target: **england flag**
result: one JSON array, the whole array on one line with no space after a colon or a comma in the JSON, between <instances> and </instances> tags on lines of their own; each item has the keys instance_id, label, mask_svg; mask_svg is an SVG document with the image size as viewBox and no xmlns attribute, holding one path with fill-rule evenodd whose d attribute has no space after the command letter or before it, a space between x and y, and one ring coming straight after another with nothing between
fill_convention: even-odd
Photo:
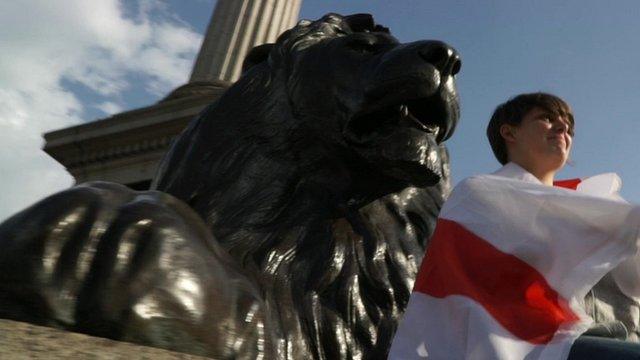
<instances>
[{"instance_id":1,"label":"england flag","mask_svg":"<svg viewBox=\"0 0 640 360\"><path fill-rule=\"evenodd\" d=\"M509 164L495 174L472 177L461 182L454 190L443 208L416 281L407 309L400 324L389 355L389 359L566 359L574 340L588 328L592 321L583 309L585 294L607 273L611 271L622 290L629 296L640 297L638 245L640 238L640 207L626 203L619 197L620 179L614 174L606 174L587 179L561 182L558 187L545 186L534 177L515 164Z\"/></svg>"}]
</instances>

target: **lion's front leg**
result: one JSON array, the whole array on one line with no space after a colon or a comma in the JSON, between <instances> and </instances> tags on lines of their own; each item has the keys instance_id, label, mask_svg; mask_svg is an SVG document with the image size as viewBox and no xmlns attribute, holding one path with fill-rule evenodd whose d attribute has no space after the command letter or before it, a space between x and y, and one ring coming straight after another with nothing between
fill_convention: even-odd
<instances>
[{"instance_id":1,"label":"lion's front leg","mask_svg":"<svg viewBox=\"0 0 640 360\"><path fill-rule=\"evenodd\" d=\"M94 183L76 187L52 196L11 218L0 226L0 316L106 337L219 358L251 358L270 352L270 337L265 326L262 301L258 289L217 244L197 214L181 201L161 192L134 192L117 184Z\"/></svg>"}]
</instances>

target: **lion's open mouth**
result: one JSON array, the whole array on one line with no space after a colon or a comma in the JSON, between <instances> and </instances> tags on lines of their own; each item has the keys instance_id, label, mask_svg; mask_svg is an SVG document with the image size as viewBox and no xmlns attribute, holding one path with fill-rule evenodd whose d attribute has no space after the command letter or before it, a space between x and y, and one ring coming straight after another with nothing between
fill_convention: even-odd
<instances>
[{"instance_id":1,"label":"lion's open mouth","mask_svg":"<svg viewBox=\"0 0 640 360\"><path fill-rule=\"evenodd\" d=\"M390 134L400 127L408 127L433 135L438 143L444 140L448 132L447 114L445 106L440 98L437 95L426 98L408 100L401 103L373 110L361 112L350 119L345 132L349 140L358 144L365 144L371 140L380 138Z\"/></svg>"}]
</instances>

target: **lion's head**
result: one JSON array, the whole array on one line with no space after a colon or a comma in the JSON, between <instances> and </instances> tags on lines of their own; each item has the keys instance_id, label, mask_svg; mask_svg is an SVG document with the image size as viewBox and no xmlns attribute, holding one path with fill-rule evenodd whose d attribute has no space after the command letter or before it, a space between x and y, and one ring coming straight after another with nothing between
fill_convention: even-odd
<instances>
[{"instance_id":1,"label":"lion's head","mask_svg":"<svg viewBox=\"0 0 640 360\"><path fill-rule=\"evenodd\" d=\"M344 17L329 15L319 21L296 27L282 36L269 58L272 63L281 62L287 71L287 94L292 112L311 137L318 137L326 144L330 144L351 162L349 169L352 174L363 174L367 182L378 180L395 182L404 188L408 185L424 186L436 184L441 176L437 145L451 135L458 119L458 99L453 78L460 68L460 59L453 49L440 41L421 41L401 45L384 27L375 24L371 16L362 14Z\"/></svg>"},{"instance_id":2,"label":"lion's head","mask_svg":"<svg viewBox=\"0 0 640 360\"><path fill-rule=\"evenodd\" d=\"M303 21L279 37L276 43L257 47L245 60L245 71L238 82L188 126L166 157L156 180L157 188L183 199L203 217L218 240L243 267L254 274L264 294L282 357L299 358L310 354L325 358L383 356L388 349L399 316L405 307L416 272L448 184L448 162L442 142L451 135L460 116L454 76L460 70L460 60L454 49L439 41L420 41L401 45L386 28L375 24L370 15L343 16L330 14L315 22Z\"/></svg>"},{"instance_id":3,"label":"lion's head","mask_svg":"<svg viewBox=\"0 0 640 360\"><path fill-rule=\"evenodd\" d=\"M174 163L160 178L159 187L179 192L189 191L210 181L211 177L185 165L193 159L198 167L203 161L203 152L208 154L208 169L233 151L282 152L272 157L295 162L297 167L312 171L332 163L335 171L329 170L323 177L334 187L340 188L345 196L370 201L385 193L397 191L408 186L429 186L437 183L442 176L438 144L450 136L458 122L459 112L454 76L460 70L460 60L455 50L440 41L421 41L401 45L384 27L375 24L372 17L364 14L344 17L330 14L315 22L301 21L299 25L281 35L276 44L262 45L247 56L244 76L215 104L201 116L200 132L188 134L186 144L178 144L169 160ZM372 195L373 187L381 191ZM175 165L177 161L181 163L180 171Z\"/></svg>"}]
</instances>

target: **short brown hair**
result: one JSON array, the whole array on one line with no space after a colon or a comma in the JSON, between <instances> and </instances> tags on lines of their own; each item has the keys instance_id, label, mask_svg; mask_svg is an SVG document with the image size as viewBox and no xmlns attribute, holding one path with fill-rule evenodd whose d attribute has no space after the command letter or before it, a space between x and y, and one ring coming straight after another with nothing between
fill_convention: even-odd
<instances>
[{"instance_id":1,"label":"short brown hair","mask_svg":"<svg viewBox=\"0 0 640 360\"><path fill-rule=\"evenodd\" d=\"M509 161L506 145L504 139L500 133L500 129L503 124L518 126L526 114L534 108L538 107L555 115L566 116L570 123L570 132L573 133L574 123L574 118L570 106L562 99L554 95L541 92L517 95L506 102L497 106L489 122L487 129L487 136L492 149L498 161L504 165Z\"/></svg>"}]
</instances>

